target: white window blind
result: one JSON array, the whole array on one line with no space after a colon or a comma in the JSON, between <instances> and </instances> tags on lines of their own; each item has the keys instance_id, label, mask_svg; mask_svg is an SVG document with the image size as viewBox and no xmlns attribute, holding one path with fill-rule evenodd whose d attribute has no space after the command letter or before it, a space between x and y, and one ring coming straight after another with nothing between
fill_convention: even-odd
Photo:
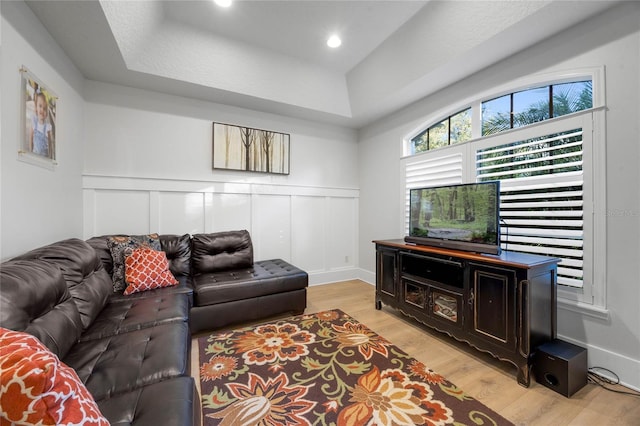
<instances>
[{"instance_id":1,"label":"white window blind","mask_svg":"<svg viewBox=\"0 0 640 426\"><path fill-rule=\"evenodd\" d=\"M410 190L416 188L454 184L458 184L463 182L463 156L459 153L449 155L431 155L428 159L414 160L406 163L405 168L405 216L404 220L405 228L405 235L409 233Z\"/></svg>"},{"instance_id":2,"label":"white window blind","mask_svg":"<svg viewBox=\"0 0 640 426\"><path fill-rule=\"evenodd\" d=\"M501 200L500 211L501 219L502 247L514 251L554 256L561 259L558 268L558 284L576 287L583 287L584 244L583 177L583 148L582 128L494 146L476 151L476 172L478 181L501 180Z\"/></svg>"}]
</instances>

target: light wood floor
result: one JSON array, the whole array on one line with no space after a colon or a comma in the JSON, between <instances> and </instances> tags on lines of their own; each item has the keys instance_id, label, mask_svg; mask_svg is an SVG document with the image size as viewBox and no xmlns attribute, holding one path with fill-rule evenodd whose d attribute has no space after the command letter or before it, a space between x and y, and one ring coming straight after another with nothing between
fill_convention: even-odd
<instances>
[{"instance_id":1,"label":"light wood floor","mask_svg":"<svg viewBox=\"0 0 640 426\"><path fill-rule=\"evenodd\" d=\"M571 397L567 398L533 381L528 389L520 386L515 379L515 365L498 360L450 337L427 328L386 306L380 312L374 309L374 287L358 280L337 283L309 287L307 314L331 309L339 309L353 317L438 373L444 376L463 390L517 425L546 426L559 426L563 425L582 426L598 425L603 426L640 426L640 398L607 391L596 385L589 384ZM195 377L198 371L196 338L192 352L192 370ZM630 391L618 385L619 390Z\"/></svg>"}]
</instances>

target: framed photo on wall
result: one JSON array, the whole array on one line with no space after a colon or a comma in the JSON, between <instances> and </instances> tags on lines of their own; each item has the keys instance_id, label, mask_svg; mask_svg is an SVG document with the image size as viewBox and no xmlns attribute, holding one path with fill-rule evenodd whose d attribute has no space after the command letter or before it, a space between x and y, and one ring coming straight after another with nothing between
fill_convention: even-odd
<instances>
[{"instance_id":1,"label":"framed photo on wall","mask_svg":"<svg viewBox=\"0 0 640 426\"><path fill-rule=\"evenodd\" d=\"M225 169L288 175L290 168L290 134L214 122L213 127L213 169Z\"/></svg>"},{"instance_id":2,"label":"framed photo on wall","mask_svg":"<svg viewBox=\"0 0 640 426\"><path fill-rule=\"evenodd\" d=\"M22 103L21 108L22 134L19 151L19 158L28 162L39 165L48 166L56 166L56 134L57 96L48 86L44 84L24 66L20 69L21 75L21 81Z\"/></svg>"}]
</instances>

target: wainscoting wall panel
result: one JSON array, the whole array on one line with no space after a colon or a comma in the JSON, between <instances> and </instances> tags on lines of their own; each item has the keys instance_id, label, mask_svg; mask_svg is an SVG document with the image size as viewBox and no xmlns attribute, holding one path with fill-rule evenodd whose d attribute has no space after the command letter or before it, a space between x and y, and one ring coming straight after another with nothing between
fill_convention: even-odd
<instances>
[{"instance_id":1,"label":"wainscoting wall panel","mask_svg":"<svg viewBox=\"0 0 640 426\"><path fill-rule=\"evenodd\" d=\"M160 192L158 195L159 202L157 207L158 215L158 233L165 234L176 234L181 235L187 233L192 234L204 232L205 226L205 198L203 193L191 192Z\"/></svg>"},{"instance_id":2,"label":"wainscoting wall panel","mask_svg":"<svg viewBox=\"0 0 640 426\"><path fill-rule=\"evenodd\" d=\"M163 234L206 233L242 229L246 229L252 234L255 260L282 258L307 271L310 276L310 285L356 278L359 273L356 262L358 258L358 231L357 222L359 191L354 189L327 188L269 184L216 182L84 175L83 179L84 237L108 234L140 234L154 232Z\"/></svg>"},{"instance_id":3,"label":"wainscoting wall panel","mask_svg":"<svg viewBox=\"0 0 640 426\"><path fill-rule=\"evenodd\" d=\"M294 231L292 235L292 262L309 273L316 272L322 272L326 266L327 252L327 238L326 231L328 226L327 207L328 202L326 197L309 196L294 196L292 199L292 228Z\"/></svg>"},{"instance_id":4,"label":"wainscoting wall panel","mask_svg":"<svg viewBox=\"0 0 640 426\"><path fill-rule=\"evenodd\" d=\"M210 214L212 225L209 232L217 232L235 229L246 229L251 231L251 219L252 215L251 198L251 194L225 193L211 193L212 202L212 206Z\"/></svg>"},{"instance_id":5,"label":"wainscoting wall panel","mask_svg":"<svg viewBox=\"0 0 640 426\"><path fill-rule=\"evenodd\" d=\"M335 268L353 268L357 262L353 255L356 250L357 240L353 238L354 229L357 229L358 204L343 198L333 198L328 200L328 217L329 221L332 225L328 230L328 235L327 244L329 252L328 262Z\"/></svg>"},{"instance_id":6,"label":"wainscoting wall panel","mask_svg":"<svg viewBox=\"0 0 640 426\"><path fill-rule=\"evenodd\" d=\"M266 259L279 258L291 261L291 207L290 196L280 195L269 195L257 194L253 196L253 206L252 213L253 219L252 234L257 238L254 242L254 255L260 259Z\"/></svg>"},{"instance_id":7,"label":"wainscoting wall panel","mask_svg":"<svg viewBox=\"0 0 640 426\"><path fill-rule=\"evenodd\" d=\"M140 229L146 232L150 227L150 193L137 191L117 191L107 190L102 192L95 199L94 217L95 231L92 235L100 235L120 233L127 234L138 234Z\"/></svg>"}]
</instances>

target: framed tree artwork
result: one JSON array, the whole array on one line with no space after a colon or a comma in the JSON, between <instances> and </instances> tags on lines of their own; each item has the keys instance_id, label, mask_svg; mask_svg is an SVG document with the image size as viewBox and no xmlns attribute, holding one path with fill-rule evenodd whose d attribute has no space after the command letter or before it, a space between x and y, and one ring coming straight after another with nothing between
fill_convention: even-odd
<instances>
[{"instance_id":1,"label":"framed tree artwork","mask_svg":"<svg viewBox=\"0 0 640 426\"><path fill-rule=\"evenodd\" d=\"M288 175L290 167L290 135L273 131L213 122L213 169L225 169Z\"/></svg>"},{"instance_id":2,"label":"framed tree artwork","mask_svg":"<svg viewBox=\"0 0 640 426\"><path fill-rule=\"evenodd\" d=\"M56 94L29 71L26 67L22 66L20 70L21 76L22 108L21 112L22 134L18 153L21 160L34 164L50 168L56 165L56 134L57 98Z\"/></svg>"}]
</instances>

